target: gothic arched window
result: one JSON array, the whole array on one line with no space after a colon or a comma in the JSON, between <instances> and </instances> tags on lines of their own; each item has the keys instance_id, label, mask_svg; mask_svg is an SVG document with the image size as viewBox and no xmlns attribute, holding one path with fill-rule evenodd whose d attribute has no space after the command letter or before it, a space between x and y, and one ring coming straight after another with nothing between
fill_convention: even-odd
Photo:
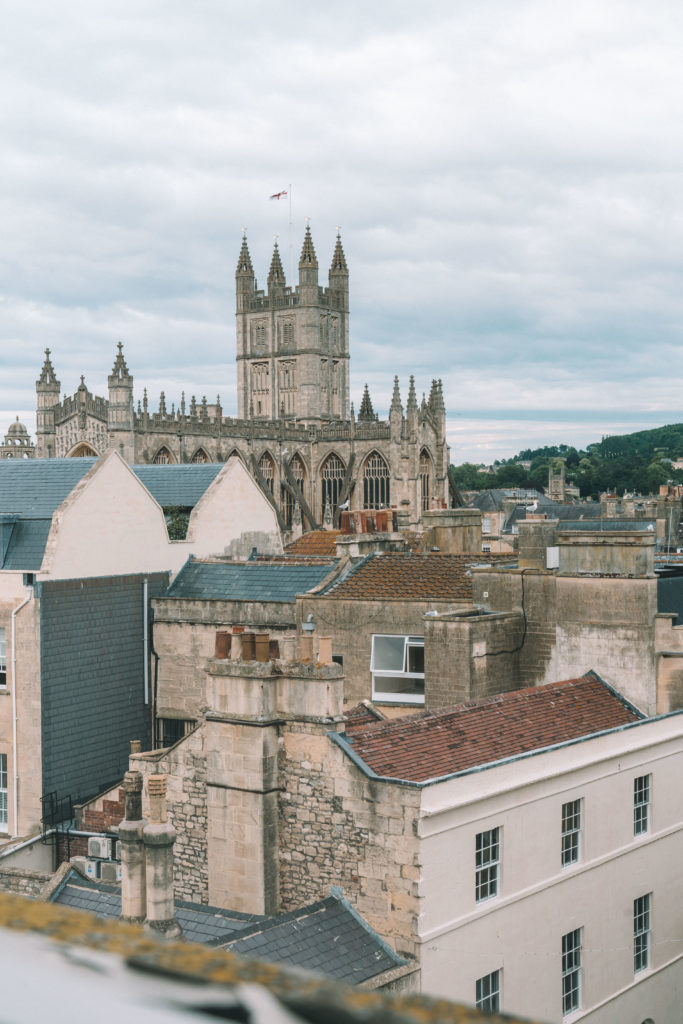
<instances>
[{"instance_id":1,"label":"gothic arched window","mask_svg":"<svg viewBox=\"0 0 683 1024\"><path fill-rule=\"evenodd\" d=\"M432 482L433 474L433 467L431 457L427 451L423 449L420 454L419 465L420 497L420 506L422 512L429 510L431 506L431 500L433 488Z\"/></svg>"},{"instance_id":2,"label":"gothic arched window","mask_svg":"<svg viewBox=\"0 0 683 1024\"><path fill-rule=\"evenodd\" d=\"M192 457L191 462L194 463L209 463L210 461L209 457L207 453L204 448L199 447Z\"/></svg>"},{"instance_id":3,"label":"gothic arched window","mask_svg":"<svg viewBox=\"0 0 683 1024\"><path fill-rule=\"evenodd\" d=\"M390 476L388 467L383 457L377 452L372 452L368 457L365 463L363 473L363 509L382 509L390 506Z\"/></svg>"},{"instance_id":4,"label":"gothic arched window","mask_svg":"<svg viewBox=\"0 0 683 1024\"><path fill-rule=\"evenodd\" d=\"M344 477L345 469L341 459L333 453L327 457L321 468L321 508L324 516L327 505L331 506L332 515L336 513Z\"/></svg>"},{"instance_id":5,"label":"gothic arched window","mask_svg":"<svg viewBox=\"0 0 683 1024\"><path fill-rule=\"evenodd\" d=\"M283 518L287 526L291 528L293 520L295 500L289 488L282 487L282 512ZM303 494L305 484L306 474L304 463L298 454L294 454L289 464L289 467L294 478Z\"/></svg>"},{"instance_id":6,"label":"gothic arched window","mask_svg":"<svg viewBox=\"0 0 683 1024\"><path fill-rule=\"evenodd\" d=\"M168 448L164 445L156 453L152 460L152 464L169 464L175 462L172 454Z\"/></svg>"},{"instance_id":7,"label":"gothic arched window","mask_svg":"<svg viewBox=\"0 0 683 1024\"><path fill-rule=\"evenodd\" d=\"M272 495L274 492L275 466L271 456L266 452L261 457L259 461L259 469L262 476Z\"/></svg>"}]
</instances>

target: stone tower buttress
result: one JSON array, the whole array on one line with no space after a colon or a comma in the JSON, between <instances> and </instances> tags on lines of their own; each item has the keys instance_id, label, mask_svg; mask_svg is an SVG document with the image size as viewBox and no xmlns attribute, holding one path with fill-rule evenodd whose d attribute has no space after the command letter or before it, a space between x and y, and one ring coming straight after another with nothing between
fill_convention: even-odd
<instances>
[{"instance_id":1,"label":"stone tower buttress","mask_svg":"<svg viewBox=\"0 0 683 1024\"><path fill-rule=\"evenodd\" d=\"M50 348L45 350L45 359L40 376L36 383L37 402L36 419L36 457L41 458L56 457L56 431L55 412L60 400L60 382L57 378L50 359Z\"/></svg>"}]
</instances>

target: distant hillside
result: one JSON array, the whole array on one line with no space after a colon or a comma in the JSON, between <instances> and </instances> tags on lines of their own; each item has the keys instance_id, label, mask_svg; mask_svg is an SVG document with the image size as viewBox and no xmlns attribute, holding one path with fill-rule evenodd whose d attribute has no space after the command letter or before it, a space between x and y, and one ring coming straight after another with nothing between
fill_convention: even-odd
<instances>
[{"instance_id":1,"label":"distant hillside","mask_svg":"<svg viewBox=\"0 0 683 1024\"><path fill-rule=\"evenodd\" d=\"M478 466L467 463L452 468L453 481L460 490L510 486L546 488L549 465L559 457L565 459L567 480L579 486L582 497L597 497L601 491L614 490L620 492L657 493L660 485L670 480L683 483L683 471L673 469L671 462L683 456L683 424L673 424L623 435L608 436L582 450L564 444L523 450L515 458L502 462L494 473L483 473ZM518 464L521 459L532 464L528 471Z\"/></svg>"}]
</instances>

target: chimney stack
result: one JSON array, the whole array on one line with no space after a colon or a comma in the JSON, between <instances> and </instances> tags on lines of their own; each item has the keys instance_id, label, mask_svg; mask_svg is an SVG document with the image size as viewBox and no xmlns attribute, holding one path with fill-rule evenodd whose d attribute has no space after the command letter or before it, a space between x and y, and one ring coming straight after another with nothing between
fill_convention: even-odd
<instances>
[{"instance_id":1,"label":"chimney stack","mask_svg":"<svg viewBox=\"0 0 683 1024\"><path fill-rule=\"evenodd\" d=\"M173 847L176 837L175 828L167 821L166 806L166 775L156 774L148 776L148 790L150 805L150 822L144 826L143 837L146 853L146 881L147 927L169 938L177 938L183 933L175 917L174 904L173 859Z\"/></svg>"},{"instance_id":2,"label":"chimney stack","mask_svg":"<svg viewBox=\"0 0 683 1024\"><path fill-rule=\"evenodd\" d=\"M126 921L142 924L146 915L146 885L145 852L143 838L143 829L145 825L142 815L142 773L138 771L128 771L124 778L125 804L125 817L119 826L119 841L121 845L122 878L121 891L121 918Z\"/></svg>"}]
</instances>

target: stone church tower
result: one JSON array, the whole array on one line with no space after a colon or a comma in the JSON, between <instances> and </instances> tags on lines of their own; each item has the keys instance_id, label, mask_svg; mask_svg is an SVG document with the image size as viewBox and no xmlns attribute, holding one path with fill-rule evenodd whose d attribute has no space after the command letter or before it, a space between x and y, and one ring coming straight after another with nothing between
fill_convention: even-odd
<instances>
[{"instance_id":1,"label":"stone church tower","mask_svg":"<svg viewBox=\"0 0 683 1024\"><path fill-rule=\"evenodd\" d=\"M318 284L318 262L310 231L307 226L300 258L298 284L293 288L287 285L277 243L274 249L265 292L258 289L246 238L242 242L236 274L237 326L238 418L260 420L292 420L316 424L349 419L348 270L339 234L328 276L328 288Z\"/></svg>"},{"instance_id":2,"label":"stone church tower","mask_svg":"<svg viewBox=\"0 0 683 1024\"><path fill-rule=\"evenodd\" d=\"M259 291L246 239L242 239L236 273L236 350L238 417L224 416L219 395L213 404L182 394L179 404L168 408L162 391L156 411L151 410L146 390L134 406L133 381L119 342L108 384L108 398L91 394L83 378L75 393L60 400L60 386L48 352L37 384L37 455L43 457L97 456L113 446L131 463L221 462L236 454L243 461L273 506L283 532L302 522L307 529L334 524L340 504L371 511L395 507L402 525L418 527L424 511L449 505L448 469L450 457L446 436L446 415L441 382L433 380L428 395L418 402L414 379L410 378L405 409L396 377L388 417L383 421L374 411L367 385L356 417L349 397L349 274L341 239L337 236L326 287L319 285L319 267L311 233L306 227L295 286L287 285L277 244L273 252L265 290Z\"/></svg>"}]
</instances>

